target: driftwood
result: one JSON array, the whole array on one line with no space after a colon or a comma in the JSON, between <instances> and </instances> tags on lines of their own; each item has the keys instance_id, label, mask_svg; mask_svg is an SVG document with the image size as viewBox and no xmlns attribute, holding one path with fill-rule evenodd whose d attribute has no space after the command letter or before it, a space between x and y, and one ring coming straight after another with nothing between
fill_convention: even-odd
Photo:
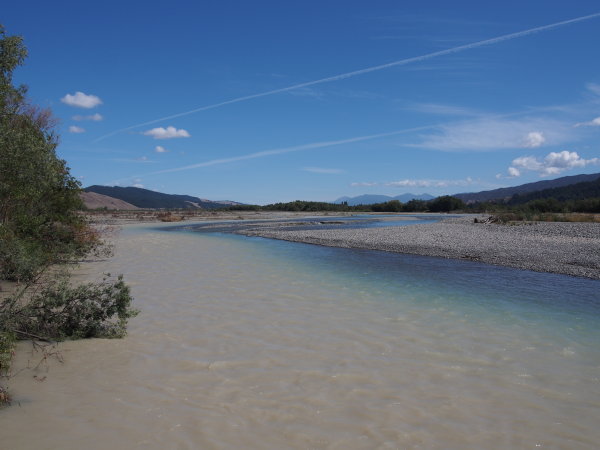
<instances>
[{"instance_id":1,"label":"driftwood","mask_svg":"<svg viewBox=\"0 0 600 450\"><path fill-rule=\"evenodd\" d=\"M18 330L11 330L14 332L21 335L36 339L40 341L46 342L54 344L56 342L50 339L44 337Z\"/></svg>"}]
</instances>

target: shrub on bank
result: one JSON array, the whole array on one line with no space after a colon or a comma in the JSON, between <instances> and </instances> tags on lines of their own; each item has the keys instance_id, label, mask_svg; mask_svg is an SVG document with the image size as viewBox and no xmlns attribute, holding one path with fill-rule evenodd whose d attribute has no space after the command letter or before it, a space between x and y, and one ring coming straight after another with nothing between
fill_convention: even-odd
<instances>
[{"instance_id":1,"label":"shrub on bank","mask_svg":"<svg viewBox=\"0 0 600 450\"><path fill-rule=\"evenodd\" d=\"M131 306L132 298L128 287L119 276L116 281L106 278L101 282L72 286L69 279L69 272L65 269L89 255L105 256L107 248L100 232L92 226L79 211L83 206L80 196L80 184L70 173L65 161L58 158L55 151L58 144L58 137L54 130L55 121L50 111L31 105L26 97L26 86L13 86L12 77L14 69L23 64L28 53L20 36L7 36L0 24L0 280L13 280L19 283L15 292L0 299L0 377L10 377L10 363L15 340L19 338L58 340L69 338L120 337L125 336L127 320L138 313ZM0 386L0 405L9 400L6 388Z\"/></svg>"}]
</instances>

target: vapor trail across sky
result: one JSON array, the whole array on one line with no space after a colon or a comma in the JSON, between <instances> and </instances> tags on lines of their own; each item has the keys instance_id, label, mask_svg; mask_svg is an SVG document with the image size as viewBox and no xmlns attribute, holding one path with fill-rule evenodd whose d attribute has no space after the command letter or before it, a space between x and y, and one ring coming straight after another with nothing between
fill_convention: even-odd
<instances>
[{"instance_id":1,"label":"vapor trail across sky","mask_svg":"<svg viewBox=\"0 0 600 450\"><path fill-rule=\"evenodd\" d=\"M282 154L328 147L358 142L393 136L422 130L431 129L437 125L424 126L383 133L348 138L339 140L329 141L323 141L276 149L263 151L227 158L216 159L194 164L176 168L167 169L150 173L145 175L151 175L175 172L223 164L245 160L253 159Z\"/></svg>"},{"instance_id":2,"label":"vapor trail across sky","mask_svg":"<svg viewBox=\"0 0 600 450\"><path fill-rule=\"evenodd\" d=\"M236 103L316 85L345 79L393 67L411 64L443 56L518 38L567 25L600 17L600 12L589 15L579 17L501 36L422 55L362 69L332 76L255 94L248 95L201 107L137 124L111 132L96 139L95 143L122 132L168 120L189 115L203 111L209 110Z\"/></svg>"}]
</instances>

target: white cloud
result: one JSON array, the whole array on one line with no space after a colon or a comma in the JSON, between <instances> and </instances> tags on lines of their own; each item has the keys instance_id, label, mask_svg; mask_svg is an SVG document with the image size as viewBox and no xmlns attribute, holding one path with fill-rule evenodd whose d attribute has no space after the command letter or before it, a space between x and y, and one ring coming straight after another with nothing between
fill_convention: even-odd
<instances>
[{"instance_id":1,"label":"white cloud","mask_svg":"<svg viewBox=\"0 0 600 450\"><path fill-rule=\"evenodd\" d=\"M344 173L342 169L325 168L313 167L306 167L302 169L302 170L313 173L324 174L337 174Z\"/></svg>"},{"instance_id":2,"label":"white cloud","mask_svg":"<svg viewBox=\"0 0 600 450\"><path fill-rule=\"evenodd\" d=\"M395 187L431 187L442 188L454 186L467 186L471 185L475 183L473 179L468 177L463 180L447 180L425 179L407 179L396 181L384 183L386 186Z\"/></svg>"},{"instance_id":3,"label":"white cloud","mask_svg":"<svg viewBox=\"0 0 600 450\"><path fill-rule=\"evenodd\" d=\"M517 168L513 167L509 167L508 172L510 177L519 177L521 174L519 170Z\"/></svg>"},{"instance_id":4,"label":"white cloud","mask_svg":"<svg viewBox=\"0 0 600 450\"><path fill-rule=\"evenodd\" d=\"M535 148L539 147L543 144L544 144L546 140L542 132L538 132L536 131L534 132L529 132L525 138L523 143L524 147L531 148Z\"/></svg>"},{"instance_id":5,"label":"white cloud","mask_svg":"<svg viewBox=\"0 0 600 450\"><path fill-rule=\"evenodd\" d=\"M139 183L136 183L131 186L133 187L140 188L144 188L144 185Z\"/></svg>"},{"instance_id":6,"label":"white cloud","mask_svg":"<svg viewBox=\"0 0 600 450\"><path fill-rule=\"evenodd\" d=\"M102 121L104 117L100 114L96 113L96 114L84 116L80 115L76 115L72 117L73 120L78 121L89 121L87 120L94 121Z\"/></svg>"},{"instance_id":7,"label":"white cloud","mask_svg":"<svg viewBox=\"0 0 600 450\"><path fill-rule=\"evenodd\" d=\"M422 180L407 179L403 180L390 182L385 183L386 186L397 187L429 187L433 184L431 180Z\"/></svg>"},{"instance_id":8,"label":"white cloud","mask_svg":"<svg viewBox=\"0 0 600 450\"><path fill-rule=\"evenodd\" d=\"M461 180L421 179L407 179L396 181L377 183L379 182L357 182L351 183L351 187L370 187L382 185L389 187L408 188L406 187L415 188L444 188L456 186L458 187L463 186L467 186L480 183L469 177Z\"/></svg>"},{"instance_id":9,"label":"white cloud","mask_svg":"<svg viewBox=\"0 0 600 450\"><path fill-rule=\"evenodd\" d=\"M84 128L77 126L71 125L68 130L70 133L80 134L78 133L84 133L86 130Z\"/></svg>"},{"instance_id":10,"label":"white cloud","mask_svg":"<svg viewBox=\"0 0 600 450\"><path fill-rule=\"evenodd\" d=\"M146 131L141 134L151 136L155 139L185 138L190 137L190 134L186 130L182 129L177 129L172 126L168 126L167 128L161 127L154 128L150 130Z\"/></svg>"},{"instance_id":11,"label":"white cloud","mask_svg":"<svg viewBox=\"0 0 600 450\"><path fill-rule=\"evenodd\" d=\"M600 163L600 158L582 159L577 152L562 151L560 152L551 152L542 159L532 156L525 156L514 159L511 166L508 170L509 177L517 177L521 175L523 171L529 171L538 172L541 177L553 175L575 168L582 168L588 165L595 165Z\"/></svg>"},{"instance_id":12,"label":"white cloud","mask_svg":"<svg viewBox=\"0 0 600 450\"><path fill-rule=\"evenodd\" d=\"M438 133L424 136L423 141L414 146L444 151L489 151L501 149L522 148L531 148L538 147L546 142L550 142L555 145L563 142L567 139L569 127L558 121L545 119L525 118L521 120L512 120L493 118L485 118L441 126Z\"/></svg>"},{"instance_id":13,"label":"white cloud","mask_svg":"<svg viewBox=\"0 0 600 450\"><path fill-rule=\"evenodd\" d=\"M600 117L599 117L587 122L578 123L574 126L576 127L587 126L600 126Z\"/></svg>"},{"instance_id":14,"label":"white cloud","mask_svg":"<svg viewBox=\"0 0 600 450\"><path fill-rule=\"evenodd\" d=\"M371 187L379 185L379 183L375 182L354 182L349 186L356 187Z\"/></svg>"},{"instance_id":15,"label":"white cloud","mask_svg":"<svg viewBox=\"0 0 600 450\"><path fill-rule=\"evenodd\" d=\"M592 83L588 83L586 86L588 90L597 95L600 96L600 85L598 84Z\"/></svg>"},{"instance_id":16,"label":"white cloud","mask_svg":"<svg viewBox=\"0 0 600 450\"><path fill-rule=\"evenodd\" d=\"M164 153L168 152L168 150L161 146L156 146L155 148L155 152L158 153Z\"/></svg>"},{"instance_id":17,"label":"white cloud","mask_svg":"<svg viewBox=\"0 0 600 450\"><path fill-rule=\"evenodd\" d=\"M100 98L94 95L88 95L82 92L77 91L74 95L67 94L60 100L64 103L70 106L72 106L89 109L97 106L103 103Z\"/></svg>"}]
</instances>

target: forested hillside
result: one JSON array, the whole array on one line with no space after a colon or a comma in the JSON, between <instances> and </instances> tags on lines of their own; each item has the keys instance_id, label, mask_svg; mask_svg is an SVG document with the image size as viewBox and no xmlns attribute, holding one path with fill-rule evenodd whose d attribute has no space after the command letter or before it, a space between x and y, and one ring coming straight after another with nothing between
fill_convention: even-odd
<instances>
[{"instance_id":1,"label":"forested hillside","mask_svg":"<svg viewBox=\"0 0 600 450\"><path fill-rule=\"evenodd\" d=\"M552 180L547 180L511 187L473 193L465 193L455 194L454 196L469 204L494 201L498 202L507 201L516 194L521 195L533 192L560 187L566 186L583 182L593 181L600 178L600 173L594 174L586 174L562 177Z\"/></svg>"},{"instance_id":2,"label":"forested hillside","mask_svg":"<svg viewBox=\"0 0 600 450\"><path fill-rule=\"evenodd\" d=\"M600 177L594 181L579 183L562 187L547 189L526 194L515 194L507 203L510 205L518 205L526 203L533 200L545 199L552 198L561 202L587 199L594 198L600 198Z\"/></svg>"}]
</instances>

